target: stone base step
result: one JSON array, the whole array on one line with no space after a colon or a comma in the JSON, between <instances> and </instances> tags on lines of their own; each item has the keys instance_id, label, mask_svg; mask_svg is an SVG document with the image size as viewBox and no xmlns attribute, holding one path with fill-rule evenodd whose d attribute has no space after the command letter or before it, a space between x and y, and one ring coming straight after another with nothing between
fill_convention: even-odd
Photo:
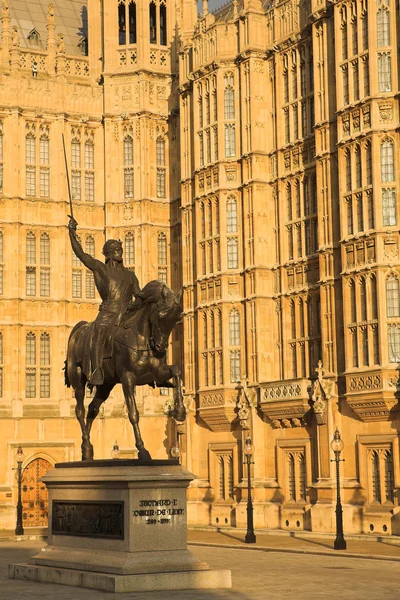
<instances>
[{"instance_id":1,"label":"stone base step","mask_svg":"<svg viewBox=\"0 0 400 600\"><path fill-rule=\"evenodd\" d=\"M51 583L100 590L110 592L137 592L198 589L231 588L231 570L218 570L190 571L152 573L129 575L119 575L97 572L90 572L81 570L50 567L26 564L9 565L9 578L14 579L44 583Z\"/></svg>"}]
</instances>

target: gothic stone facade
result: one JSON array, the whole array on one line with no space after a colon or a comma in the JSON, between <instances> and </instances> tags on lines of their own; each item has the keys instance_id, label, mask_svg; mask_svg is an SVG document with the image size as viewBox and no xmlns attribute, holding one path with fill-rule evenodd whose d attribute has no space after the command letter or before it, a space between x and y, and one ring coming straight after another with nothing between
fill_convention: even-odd
<instances>
[{"instance_id":1,"label":"gothic stone facade","mask_svg":"<svg viewBox=\"0 0 400 600\"><path fill-rule=\"evenodd\" d=\"M179 433L184 463L198 476L189 491L189 520L194 525L243 526L246 521L246 479L243 467L243 442L250 435L256 449L252 469L256 527L334 531L335 482L330 443L337 425L344 441L342 474L345 532L400 535L400 492L398 387L400 354L400 272L397 195L399 174L398 53L399 14L394 0L232 2L211 14L205 1L197 18L195 2L105 0L102 12L95 1L25 2L32 22L29 28L16 3L4 1L1 15L0 148L1 185L0 212L0 361L1 377L0 411L1 451L5 458L0 469L0 523L4 528L13 526L16 498L13 470L15 449L21 444L25 453L25 512L28 526L45 520L45 494L37 480L41 472L57 461L78 458L80 441L71 392L64 388L61 372L69 330L76 321L94 317L98 304L91 277L72 256L66 230L68 207L62 141L64 133L79 235L87 251L99 257L105 238L118 237L124 241L126 264L135 269L141 284L157 277L184 291L184 318L172 341L169 358L182 362L188 422L178 428L166 414L172 398L163 390L138 390L142 430L154 456L164 458ZM116 437L124 456L132 456L132 434L118 389L106 403L93 429L96 458L108 457Z\"/></svg>"}]
</instances>

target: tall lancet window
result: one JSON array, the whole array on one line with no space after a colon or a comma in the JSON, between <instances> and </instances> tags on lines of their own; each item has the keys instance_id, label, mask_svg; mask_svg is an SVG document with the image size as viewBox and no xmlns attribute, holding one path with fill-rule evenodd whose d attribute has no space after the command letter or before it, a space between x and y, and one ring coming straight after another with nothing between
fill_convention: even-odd
<instances>
[{"instance_id":1,"label":"tall lancet window","mask_svg":"<svg viewBox=\"0 0 400 600\"><path fill-rule=\"evenodd\" d=\"M132 137L128 135L124 140L124 198L133 198L134 186L133 159L133 141Z\"/></svg>"},{"instance_id":2,"label":"tall lancet window","mask_svg":"<svg viewBox=\"0 0 400 600\"><path fill-rule=\"evenodd\" d=\"M118 7L118 20L119 42L120 45L126 45L126 11L125 0L119 0Z\"/></svg>"},{"instance_id":3,"label":"tall lancet window","mask_svg":"<svg viewBox=\"0 0 400 600\"><path fill-rule=\"evenodd\" d=\"M157 14L156 5L154 1L151 1L149 5L149 27L150 43L152 44L156 44L157 42Z\"/></svg>"},{"instance_id":4,"label":"tall lancet window","mask_svg":"<svg viewBox=\"0 0 400 600\"><path fill-rule=\"evenodd\" d=\"M167 44L167 19L166 4L164 0L161 0L160 5L159 11L160 15L160 45L162 45L166 46Z\"/></svg>"},{"instance_id":5,"label":"tall lancet window","mask_svg":"<svg viewBox=\"0 0 400 600\"><path fill-rule=\"evenodd\" d=\"M136 3L132 0L119 0L118 5L118 21L119 41L119 45L132 44L136 44Z\"/></svg>"}]
</instances>

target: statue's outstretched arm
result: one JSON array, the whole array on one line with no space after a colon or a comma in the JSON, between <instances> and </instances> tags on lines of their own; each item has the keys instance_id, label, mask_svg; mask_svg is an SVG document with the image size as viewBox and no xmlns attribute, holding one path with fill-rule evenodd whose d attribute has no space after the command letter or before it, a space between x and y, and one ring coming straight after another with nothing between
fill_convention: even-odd
<instances>
[{"instance_id":1,"label":"statue's outstretched arm","mask_svg":"<svg viewBox=\"0 0 400 600\"><path fill-rule=\"evenodd\" d=\"M104 267L103 263L94 258L90 254L85 253L76 235L77 222L71 217L68 226L70 239L72 248L75 254L86 267L92 271L99 270Z\"/></svg>"}]
</instances>

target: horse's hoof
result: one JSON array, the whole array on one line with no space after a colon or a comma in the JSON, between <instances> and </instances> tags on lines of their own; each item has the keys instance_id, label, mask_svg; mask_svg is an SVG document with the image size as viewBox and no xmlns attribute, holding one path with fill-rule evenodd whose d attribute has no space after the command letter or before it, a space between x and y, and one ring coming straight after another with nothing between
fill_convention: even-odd
<instances>
[{"instance_id":1,"label":"horse's hoof","mask_svg":"<svg viewBox=\"0 0 400 600\"><path fill-rule=\"evenodd\" d=\"M140 448L138 454L138 459L144 461L151 461L151 456L149 452L144 448Z\"/></svg>"},{"instance_id":2,"label":"horse's hoof","mask_svg":"<svg viewBox=\"0 0 400 600\"><path fill-rule=\"evenodd\" d=\"M172 415L176 422L184 422L186 419L186 410L184 406L180 406L182 407L177 407L173 409Z\"/></svg>"}]
</instances>

